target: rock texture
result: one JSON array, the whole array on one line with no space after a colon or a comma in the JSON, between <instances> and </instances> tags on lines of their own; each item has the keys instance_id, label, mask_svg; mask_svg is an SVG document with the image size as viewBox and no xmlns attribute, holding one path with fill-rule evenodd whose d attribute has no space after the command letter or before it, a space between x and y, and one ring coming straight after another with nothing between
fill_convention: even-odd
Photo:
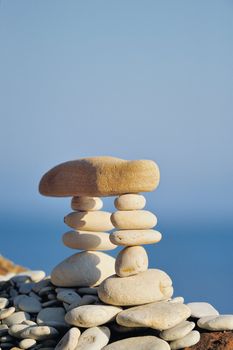
<instances>
[{"instance_id":1,"label":"rock texture","mask_svg":"<svg viewBox=\"0 0 233 350\"><path fill-rule=\"evenodd\" d=\"M200 342L195 345L191 347L187 347L183 349L185 350L232 350L233 348L233 332L212 332L210 333L203 333L202 332Z\"/></svg>"}]
</instances>

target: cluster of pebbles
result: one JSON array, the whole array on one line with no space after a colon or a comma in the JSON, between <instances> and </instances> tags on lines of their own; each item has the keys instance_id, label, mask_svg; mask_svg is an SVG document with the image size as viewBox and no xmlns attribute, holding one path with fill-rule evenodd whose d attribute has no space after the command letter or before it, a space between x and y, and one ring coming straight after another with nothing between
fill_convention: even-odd
<instances>
[{"instance_id":1,"label":"cluster of pebbles","mask_svg":"<svg viewBox=\"0 0 233 350\"><path fill-rule=\"evenodd\" d=\"M52 169L42 177L39 188L41 193L48 196L70 196L73 212L65 216L65 223L73 230L63 234L63 243L70 248L80 250L57 265L48 277L41 271L29 271L13 276L7 276L1 283L0 290L0 347L8 349L105 350L174 350L192 346L199 342L201 329L214 330L233 330L233 315L220 315L209 303L193 303L185 304L182 297L173 298L172 279L162 270L148 268L148 256L142 245L157 243L162 239L161 233L153 229L158 220L155 215L145 209L146 198L140 193L154 190L159 182L159 169L153 161L129 161L108 157L96 157L63 163ZM102 196L117 196L114 203L117 210L113 214L102 210ZM102 251L114 250L118 245L123 247L115 259Z\"/></svg>"}]
</instances>

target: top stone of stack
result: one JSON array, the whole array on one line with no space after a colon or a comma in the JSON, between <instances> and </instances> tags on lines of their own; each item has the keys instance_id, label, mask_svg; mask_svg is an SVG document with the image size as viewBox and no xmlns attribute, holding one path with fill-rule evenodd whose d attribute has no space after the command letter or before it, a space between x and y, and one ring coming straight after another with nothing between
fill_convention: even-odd
<instances>
[{"instance_id":1,"label":"top stone of stack","mask_svg":"<svg viewBox=\"0 0 233 350\"><path fill-rule=\"evenodd\" d=\"M153 191L158 185L160 176L158 167L156 163L150 160L135 160L129 161L118 158L105 156L107 157L99 157L85 158L66 162L58 165L47 172L42 178L39 185L39 190L41 194L48 196L62 197L71 196L94 196L98 197L116 195L129 193L148 192Z\"/></svg>"}]
</instances>

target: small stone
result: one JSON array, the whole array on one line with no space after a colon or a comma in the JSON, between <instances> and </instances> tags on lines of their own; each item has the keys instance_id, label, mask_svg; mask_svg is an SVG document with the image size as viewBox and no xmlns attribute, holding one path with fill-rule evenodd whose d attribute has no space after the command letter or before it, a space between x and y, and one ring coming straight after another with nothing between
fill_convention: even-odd
<instances>
[{"instance_id":1,"label":"small stone","mask_svg":"<svg viewBox=\"0 0 233 350\"><path fill-rule=\"evenodd\" d=\"M50 308L45 308L43 309L38 313L36 321L38 325L45 325L53 327L66 327L67 325L65 321L65 311L63 307L48 307Z\"/></svg>"},{"instance_id":2,"label":"small stone","mask_svg":"<svg viewBox=\"0 0 233 350\"><path fill-rule=\"evenodd\" d=\"M15 324L19 324L26 320L30 320L30 315L27 313L23 311L18 311L20 312L16 312L4 319L2 322L10 327L10 326Z\"/></svg>"},{"instance_id":3,"label":"small stone","mask_svg":"<svg viewBox=\"0 0 233 350\"><path fill-rule=\"evenodd\" d=\"M20 301L24 299L25 295L20 295L22 294L18 295L17 296L13 298L13 303L15 307L18 307Z\"/></svg>"},{"instance_id":4,"label":"small stone","mask_svg":"<svg viewBox=\"0 0 233 350\"><path fill-rule=\"evenodd\" d=\"M80 287L82 288L78 288L78 292L80 295L87 294L97 295L98 293L98 289L95 287L89 288L91 287Z\"/></svg>"},{"instance_id":5,"label":"small stone","mask_svg":"<svg viewBox=\"0 0 233 350\"><path fill-rule=\"evenodd\" d=\"M102 209L103 205L103 201L98 197L93 197L84 196L80 197L73 197L71 203L71 207L73 210L82 211L97 211Z\"/></svg>"},{"instance_id":6,"label":"small stone","mask_svg":"<svg viewBox=\"0 0 233 350\"><path fill-rule=\"evenodd\" d=\"M186 347L190 347L196 344L200 341L200 334L198 331L194 330L195 331L192 331L188 334L182 338L171 342L170 345L171 350L175 350L182 349Z\"/></svg>"},{"instance_id":7,"label":"small stone","mask_svg":"<svg viewBox=\"0 0 233 350\"><path fill-rule=\"evenodd\" d=\"M84 295L81 299L80 301L73 303L69 305L67 311L69 311L79 306L85 305L96 304L94 303L99 302L99 298L97 296L93 295Z\"/></svg>"},{"instance_id":8,"label":"small stone","mask_svg":"<svg viewBox=\"0 0 233 350\"><path fill-rule=\"evenodd\" d=\"M49 293L54 291L54 287L52 286L48 286L43 288L39 291L39 296L47 296Z\"/></svg>"},{"instance_id":9,"label":"small stone","mask_svg":"<svg viewBox=\"0 0 233 350\"><path fill-rule=\"evenodd\" d=\"M115 207L119 210L127 211L130 210L140 210L144 208L146 204L146 200L144 196L143 195L135 194L123 194L116 198L114 202Z\"/></svg>"},{"instance_id":10,"label":"small stone","mask_svg":"<svg viewBox=\"0 0 233 350\"><path fill-rule=\"evenodd\" d=\"M19 309L20 309L29 313L36 313L40 312L40 311L42 307L40 301L39 302L36 298L25 295L24 294L24 298L20 299L20 300L18 304Z\"/></svg>"},{"instance_id":11,"label":"small stone","mask_svg":"<svg viewBox=\"0 0 233 350\"><path fill-rule=\"evenodd\" d=\"M150 229L154 227L157 223L157 219L155 215L152 213L148 211L144 210L134 210L130 211L117 211L111 215L111 219L112 223L117 229L124 230L141 230Z\"/></svg>"},{"instance_id":12,"label":"small stone","mask_svg":"<svg viewBox=\"0 0 233 350\"><path fill-rule=\"evenodd\" d=\"M31 282L33 283L23 283L20 285L19 292L22 294L29 294L32 290L35 285L35 283Z\"/></svg>"},{"instance_id":13,"label":"small stone","mask_svg":"<svg viewBox=\"0 0 233 350\"><path fill-rule=\"evenodd\" d=\"M164 272L160 270L156 269L150 269L135 275L121 278L115 275L109 277L102 282L98 289L98 295L101 301L107 304L123 306L138 305L155 302L156 301L166 300L172 296L173 292L172 282L169 276Z\"/></svg>"},{"instance_id":14,"label":"small stone","mask_svg":"<svg viewBox=\"0 0 233 350\"><path fill-rule=\"evenodd\" d=\"M187 305L191 310L191 316L195 318L200 318L208 316L214 316L219 315L219 313L211 304L204 302L191 302L193 303L188 303Z\"/></svg>"},{"instance_id":15,"label":"small stone","mask_svg":"<svg viewBox=\"0 0 233 350\"><path fill-rule=\"evenodd\" d=\"M74 327L73 327L69 329L69 330L63 337L56 346L55 349L56 350L73 350L78 349L75 347L77 347L80 335L81 334L78 328Z\"/></svg>"},{"instance_id":16,"label":"small stone","mask_svg":"<svg viewBox=\"0 0 233 350\"><path fill-rule=\"evenodd\" d=\"M57 286L64 287L85 287L89 287L98 285L104 280L111 275L115 274L115 260L113 257L101 252L86 251L74 254L66 259L55 267L52 272L51 277L53 284Z\"/></svg>"},{"instance_id":17,"label":"small stone","mask_svg":"<svg viewBox=\"0 0 233 350\"><path fill-rule=\"evenodd\" d=\"M148 258L146 250L143 247L139 246L133 246L131 247L127 247L122 250L118 255L116 259L115 266L115 270L117 275L121 277L125 277L137 274L140 272L146 271L148 268Z\"/></svg>"},{"instance_id":18,"label":"small stone","mask_svg":"<svg viewBox=\"0 0 233 350\"><path fill-rule=\"evenodd\" d=\"M160 333L160 337L165 340L168 341L173 341L182 338L192 331L195 326L195 324L194 322L184 321L173 327L163 331Z\"/></svg>"},{"instance_id":19,"label":"small stone","mask_svg":"<svg viewBox=\"0 0 233 350\"><path fill-rule=\"evenodd\" d=\"M199 319L197 323L199 327L207 330L214 331L222 331L233 330L233 315L221 315L217 316L207 316Z\"/></svg>"},{"instance_id":20,"label":"small stone","mask_svg":"<svg viewBox=\"0 0 233 350\"><path fill-rule=\"evenodd\" d=\"M117 245L124 246L132 246L157 243L161 240L162 236L161 233L155 230L149 229L151 230L125 230L113 231L110 235L110 239L112 243Z\"/></svg>"},{"instance_id":21,"label":"small stone","mask_svg":"<svg viewBox=\"0 0 233 350\"><path fill-rule=\"evenodd\" d=\"M73 249L86 250L92 251L99 250L111 250L116 248L117 246L110 241L110 235L107 233L103 232L81 231L69 231L64 234L62 239L65 246L66 246Z\"/></svg>"},{"instance_id":22,"label":"small stone","mask_svg":"<svg viewBox=\"0 0 233 350\"><path fill-rule=\"evenodd\" d=\"M118 324L128 327L147 327L155 329L162 331L173 327L177 325L188 318L191 314L190 310L186 305L177 303L161 302L156 302L154 303L148 304L130 308L123 311L118 314L116 320Z\"/></svg>"},{"instance_id":23,"label":"small stone","mask_svg":"<svg viewBox=\"0 0 233 350\"><path fill-rule=\"evenodd\" d=\"M66 322L72 325L88 328L97 326L102 325L115 319L116 316L122 309L118 307L106 305L84 305L73 309L66 314L65 318Z\"/></svg>"},{"instance_id":24,"label":"small stone","mask_svg":"<svg viewBox=\"0 0 233 350\"><path fill-rule=\"evenodd\" d=\"M33 290L35 293L39 293L41 289L46 287L51 286L51 284L50 277L45 277L47 278L43 279L40 281L36 283L35 284L33 288Z\"/></svg>"},{"instance_id":25,"label":"small stone","mask_svg":"<svg viewBox=\"0 0 233 350\"><path fill-rule=\"evenodd\" d=\"M8 333L12 336L17 338L21 338L21 334L23 331L24 330L28 328L29 326L25 324L20 323L22 324L15 324L11 325L8 331Z\"/></svg>"},{"instance_id":26,"label":"small stone","mask_svg":"<svg viewBox=\"0 0 233 350\"><path fill-rule=\"evenodd\" d=\"M76 302L80 302L81 300L81 296L77 293L74 291L62 291L57 294L57 299L68 304L71 304Z\"/></svg>"},{"instance_id":27,"label":"small stone","mask_svg":"<svg viewBox=\"0 0 233 350\"><path fill-rule=\"evenodd\" d=\"M82 333L79 339L78 344L75 350L99 350L103 349L104 346L108 344L110 337L110 332L109 328L108 328L104 326L100 327L93 327L86 330Z\"/></svg>"},{"instance_id":28,"label":"small stone","mask_svg":"<svg viewBox=\"0 0 233 350\"><path fill-rule=\"evenodd\" d=\"M167 342L154 336L143 336L141 337L133 337L120 340L110 344L103 348L103 350L130 350L128 349L137 350L170 350L170 348Z\"/></svg>"},{"instance_id":29,"label":"small stone","mask_svg":"<svg viewBox=\"0 0 233 350\"><path fill-rule=\"evenodd\" d=\"M1 320L5 319L10 316L15 312L15 308L14 307L10 307L5 309L0 310L0 320Z\"/></svg>"},{"instance_id":30,"label":"small stone","mask_svg":"<svg viewBox=\"0 0 233 350\"><path fill-rule=\"evenodd\" d=\"M58 300L50 300L45 302L44 302L41 304L43 309L44 308L45 308L53 306L59 306L59 304L60 304Z\"/></svg>"},{"instance_id":31,"label":"small stone","mask_svg":"<svg viewBox=\"0 0 233 350\"><path fill-rule=\"evenodd\" d=\"M37 340L41 340L58 336L59 333L58 332L55 328L48 326L29 326L21 331L20 333L20 337L23 338L28 338Z\"/></svg>"},{"instance_id":32,"label":"small stone","mask_svg":"<svg viewBox=\"0 0 233 350\"><path fill-rule=\"evenodd\" d=\"M22 340L19 343L19 347L22 349L28 349L35 345L36 344L36 340L34 339L27 338Z\"/></svg>"},{"instance_id":33,"label":"small stone","mask_svg":"<svg viewBox=\"0 0 233 350\"><path fill-rule=\"evenodd\" d=\"M184 303L184 298L182 297L176 297L170 300L168 301L171 303Z\"/></svg>"},{"instance_id":34,"label":"small stone","mask_svg":"<svg viewBox=\"0 0 233 350\"><path fill-rule=\"evenodd\" d=\"M94 211L86 212L88 211L84 212L72 212L66 216L65 215L64 222L69 226L77 230L92 231L108 231L114 228L112 224L110 219L111 215L111 213L103 211Z\"/></svg>"},{"instance_id":35,"label":"small stone","mask_svg":"<svg viewBox=\"0 0 233 350\"><path fill-rule=\"evenodd\" d=\"M38 270L29 270L22 272L16 275L19 276L23 276L30 277L31 281L34 282L38 282L44 279L45 275L46 275L44 271Z\"/></svg>"},{"instance_id":36,"label":"small stone","mask_svg":"<svg viewBox=\"0 0 233 350\"><path fill-rule=\"evenodd\" d=\"M7 308L6 307L9 303L8 299L3 297L0 297L0 310L3 309Z\"/></svg>"}]
</instances>

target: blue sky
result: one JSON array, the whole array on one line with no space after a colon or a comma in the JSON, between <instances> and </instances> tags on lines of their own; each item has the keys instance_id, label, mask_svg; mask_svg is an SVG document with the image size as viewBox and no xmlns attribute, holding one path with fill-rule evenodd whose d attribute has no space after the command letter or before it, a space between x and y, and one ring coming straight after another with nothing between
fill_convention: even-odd
<instances>
[{"instance_id":1,"label":"blue sky","mask_svg":"<svg viewBox=\"0 0 233 350\"><path fill-rule=\"evenodd\" d=\"M69 210L69 199L53 199L40 196L37 190L38 183L43 173L60 162L81 157L99 155L111 155L129 159L149 158L157 161L161 170L161 184L156 192L148 194L148 208L156 213L161 224L167 231L186 232L191 235L210 233L218 228L226 234L232 235L233 164L232 159L233 140L232 135L233 120L232 116L233 8L232 1L203 0L189 1L185 0L67 1L31 1L1 0L0 5L0 115L1 119L0 138L1 181L0 186L0 209L2 213L2 229L5 233L2 243L2 251L9 256L9 236L20 246L19 235L27 230L33 233L33 222L51 222L55 225ZM112 200L106 202L106 208L112 209ZM47 250L52 244L51 239L46 241ZM13 257L19 259L19 254L15 250ZM33 251L33 241L27 247ZM26 264L31 262L24 257Z\"/></svg>"}]
</instances>

